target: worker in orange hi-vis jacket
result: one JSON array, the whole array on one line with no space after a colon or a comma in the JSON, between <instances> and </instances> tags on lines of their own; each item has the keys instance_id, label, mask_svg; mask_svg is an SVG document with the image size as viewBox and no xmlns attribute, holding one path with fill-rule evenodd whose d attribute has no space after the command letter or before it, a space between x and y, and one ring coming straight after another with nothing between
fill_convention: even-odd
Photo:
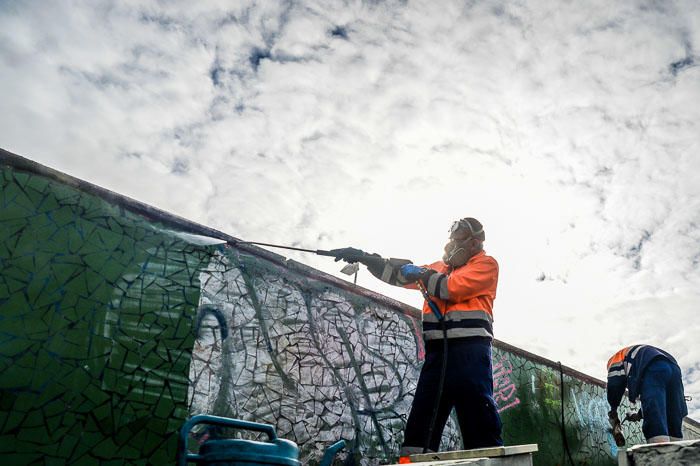
<instances>
[{"instance_id":1,"label":"worker in orange hi-vis jacket","mask_svg":"<svg viewBox=\"0 0 700 466\"><path fill-rule=\"evenodd\" d=\"M453 223L442 260L420 267L402 259L384 259L375 254L367 254L355 248L346 248L330 251L337 257L346 261L363 263L373 275L389 284L422 290L425 300L423 307L423 332L426 354L406 428L402 447L399 453L400 462L407 462L409 455L439 449L442 432L453 407L456 411L465 449L488 447L503 445L501 434L502 425L493 396L493 382L491 352L493 333L493 303L496 296L499 269L496 260L483 251L485 236L482 224L474 218L464 218Z\"/></svg>"},{"instance_id":2,"label":"worker in orange hi-vis jacket","mask_svg":"<svg viewBox=\"0 0 700 466\"><path fill-rule=\"evenodd\" d=\"M607 363L608 374L607 396L610 407L609 418L616 444L623 447L625 443L617 410L627 388L629 399L634 403L639 397L641 401L641 410L624 418L633 421L643 419L642 431L648 443L665 442L682 439L682 420L688 413L687 405L685 401L681 370L673 356L661 349L648 345L634 345L622 349L614 354Z\"/></svg>"}]
</instances>

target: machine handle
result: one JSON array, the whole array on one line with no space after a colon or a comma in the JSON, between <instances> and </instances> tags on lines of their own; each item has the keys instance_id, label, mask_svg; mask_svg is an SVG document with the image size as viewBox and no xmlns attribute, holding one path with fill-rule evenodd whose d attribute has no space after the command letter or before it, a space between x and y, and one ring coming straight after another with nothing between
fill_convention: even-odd
<instances>
[{"instance_id":1,"label":"machine handle","mask_svg":"<svg viewBox=\"0 0 700 466\"><path fill-rule=\"evenodd\" d=\"M342 450L346 446L346 442L342 439L327 448L318 466L330 466L334 458L338 451Z\"/></svg>"},{"instance_id":2,"label":"machine handle","mask_svg":"<svg viewBox=\"0 0 700 466\"><path fill-rule=\"evenodd\" d=\"M201 461L203 458L200 454L188 453L187 443L190 430L197 424L207 424L261 432L267 434L270 441L275 441L277 438L275 427L271 425L210 415L195 415L186 422L180 430L179 437L177 457L177 462L178 466L186 466L189 461Z\"/></svg>"}]
</instances>

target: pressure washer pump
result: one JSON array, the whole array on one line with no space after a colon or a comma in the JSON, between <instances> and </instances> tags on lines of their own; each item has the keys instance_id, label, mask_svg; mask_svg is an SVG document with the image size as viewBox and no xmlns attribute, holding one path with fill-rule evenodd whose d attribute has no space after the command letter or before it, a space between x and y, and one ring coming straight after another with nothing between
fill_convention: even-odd
<instances>
[{"instance_id":1,"label":"pressure washer pump","mask_svg":"<svg viewBox=\"0 0 700 466\"><path fill-rule=\"evenodd\" d=\"M196 415L185 422L180 431L177 455L177 466L185 466L191 462L207 466L302 466L299 460L299 448L293 441L277 438L275 427L271 425L210 415ZM210 426L225 427L258 432L267 434L267 441L257 441L241 439L210 439L203 442L200 446L198 453L190 453L188 449L188 438L193 427L199 424L206 424ZM330 466L336 453L345 447L345 440L340 440L328 448L324 454L319 466Z\"/></svg>"}]
</instances>

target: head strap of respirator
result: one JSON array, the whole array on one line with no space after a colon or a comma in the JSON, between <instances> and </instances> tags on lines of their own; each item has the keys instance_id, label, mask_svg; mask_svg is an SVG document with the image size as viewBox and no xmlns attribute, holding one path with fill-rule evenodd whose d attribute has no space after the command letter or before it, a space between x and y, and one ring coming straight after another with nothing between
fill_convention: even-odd
<instances>
[{"instance_id":1,"label":"head strap of respirator","mask_svg":"<svg viewBox=\"0 0 700 466\"><path fill-rule=\"evenodd\" d=\"M485 238L483 227L478 220L471 218L464 218L454 222L449 231L450 235L450 239L457 240L464 240L472 238L477 238L484 242Z\"/></svg>"}]
</instances>

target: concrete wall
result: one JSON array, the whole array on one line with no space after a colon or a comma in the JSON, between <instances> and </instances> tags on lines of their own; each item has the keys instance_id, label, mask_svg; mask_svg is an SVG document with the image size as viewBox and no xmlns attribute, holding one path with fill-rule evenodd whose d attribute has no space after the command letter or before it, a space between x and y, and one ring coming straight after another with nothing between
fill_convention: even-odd
<instances>
[{"instance_id":1,"label":"concrete wall","mask_svg":"<svg viewBox=\"0 0 700 466\"><path fill-rule=\"evenodd\" d=\"M276 424L279 435L301 444L303 461L315 463L325 445L342 437L350 444L343 458L355 463L378 464L395 459L423 355L418 310L258 248L234 245L235 238L162 212L0 150L2 174L0 196L0 420L0 454L15 465L37 461L84 464L114 459L114 464L164 464L173 461L177 430L188 414L208 413ZM505 443L539 443L535 464L563 464L569 454L577 464L615 464L616 449L607 428L607 406L601 382L498 341L494 353L495 392L504 423ZM457 423L450 421L443 437L443 448L460 448ZM638 426L630 425L626 436L633 441L642 441Z\"/></svg>"},{"instance_id":2,"label":"concrete wall","mask_svg":"<svg viewBox=\"0 0 700 466\"><path fill-rule=\"evenodd\" d=\"M639 445L629 448L624 452L620 452L618 466L692 466L700 464L700 440L685 441L654 444Z\"/></svg>"}]
</instances>

